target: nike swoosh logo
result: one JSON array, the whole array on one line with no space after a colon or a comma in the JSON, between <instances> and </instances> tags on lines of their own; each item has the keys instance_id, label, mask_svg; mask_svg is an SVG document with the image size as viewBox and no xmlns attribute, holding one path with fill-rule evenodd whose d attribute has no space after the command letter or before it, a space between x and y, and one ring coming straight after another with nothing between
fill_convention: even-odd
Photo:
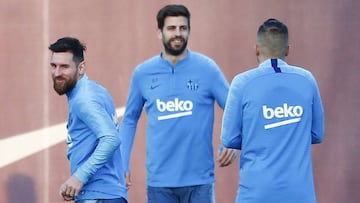
<instances>
[{"instance_id":1,"label":"nike swoosh logo","mask_svg":"<svg viewBox=\"0 0 360 203\"><path fill-rule=\"evenodd\" d=\"M157 85L152 85L151 84L150 89L154 89L160 86L159 84Z\"/></svg>"}]
</instances>

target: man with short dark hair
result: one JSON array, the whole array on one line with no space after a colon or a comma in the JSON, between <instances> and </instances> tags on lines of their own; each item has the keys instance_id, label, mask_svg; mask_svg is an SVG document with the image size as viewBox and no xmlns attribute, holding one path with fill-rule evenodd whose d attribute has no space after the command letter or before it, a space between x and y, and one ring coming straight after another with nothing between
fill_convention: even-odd
<instances>
[{"instance_id":1,"label":"man with short dark hair","mask_svg":"<svg viewBox=\"0 0 360 203\"><path fill-rule=\"evenodd\" d=\"M147 203L213 203L215 199L214 184L215 177L212 139L213 135L214 109L215 101L222 108L224 107L228 90L228 83L217 64L207 56L187 49L187 44L190 32L190 13L184 5L168 5L159 10L157 15L158 27L158 37L162 42L164 48L160 55L154 56L136 67L133 73L125 112L121 126L121 134L128 143L124 145L124 157L128 167L131 148L134 138L138 120L144 106L147 113L147 134L146 138L147 148ZM218 161L219 166L226 166L230 164L236 155L232 149L221 150Z\"/></svg>"},{"instance_id":2,"label":"man with short dark hair","mask_svg":"<svg viewBox=\"0 0 360 203\"><path fill-rule=\"evenodd\" d=\"M65 37L58 40L49 46L52 53L50 64L54 90L60 95L66 94L68 99L69 113L67 126L68 132L68 140L67 138L68 151L67 156L70 162L71 172L71 176L61 185L59 193L65 202L75 200L75 203L127 203L127 191L122 164L120 149L120 136L118 130L118 123L115 109L112 98L108 91L97 83L88 79L85 73L85 67L84 52L87 48L76 38Z\"/></svg>"},{"instance_id":3,"label":"man with short dark hair","mask_svg":"<svg viewBox=\"0 0 360 203\"><path fill-rule=\"evenodd\" d=\"M275 19L268 19L259 27L257 35L256 55L259 63L258 67L235 76L231 84L224 112L221 139L223 145L228 148L240 149L240 179L236 203L314 203L316 200L312 169L311 144L322 143L324 131L324 115L322 103L316 80L310 72L302 68L287 64L284 60L289 53L288 32L286 25Z\"/></svg>"}]
</instances>

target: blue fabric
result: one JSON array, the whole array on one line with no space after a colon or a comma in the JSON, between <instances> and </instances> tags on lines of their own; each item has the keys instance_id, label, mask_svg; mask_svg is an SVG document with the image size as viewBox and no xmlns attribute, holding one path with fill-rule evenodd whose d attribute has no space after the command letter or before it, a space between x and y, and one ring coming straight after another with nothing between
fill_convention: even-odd
<instances>
[{"instance_id":1,"label":"blue fabric","mask_svg":"<svg viewBox=\"0 0 360 203\"><path fill-rule=\"evenodd\" d=\"M277 59L276 63L281 72L274 71L274 62L269 59L260 64L258 68L247 71L236 76L231 83L226 106L224 112L221 139L223 146L230 148L241 149L240 162L240 178L237 202L267 203L284 202L309 203L316 202L312 169L311 144L322 143L324 131L324 112L318 87L314 77L308 70L289 65L284 61Z\"/></svg>"},{"instance_id":2,"label":"blue fabric","mask_svg":"<svg viewBox=\"0 0 360 203\"><path fill-rule=\"evenodd\" d=\"M148 203L161 203L159 202L168 203L215 203L215 199L214 186L213 184L205 184L207 185L202 185L182 187L169 188L163 187L154 187L148 186L147 191Z\"/></svg>"},{"instance_id":3,"label":"blue fabric","mask_svg":"<svg viewBox=\"0 0 360 203\"><path fill-rule=\"evenodd\" d=\"M139 65L134 71L132 76L126 108L122 121L120 130L126 144L123 145L122 151L125 161L125 165L129 166L129 159L138 120L144 106L147 114L147 131L146 135L147 157L146 161L147 175L147 185L157 187L178 187L214 183L214 164L212 140L214 116L214 108L215 100L222 109L225 104L228 88L228 83L216 63L204 55L188 50L187 56L178 62L175 67L160 55L154 57Z\"/></svg>"},{"instance_id":4,"label":"blue fabric","mask_svg":"<svg viewBox=\"0 0 360 203\"><path fill-rule=\"evenodd\" d=\"M120 138L116 113L112 99L108 91L94 81L89 80L85 74L76 84L75 88L67 93L69 109L69 115L67 127L68 129L68 137L67 141L68 147L68 158L70 162L71 173L82 181L84 185L77 198L77 200L83 199L114 198L122 197L127 198L127 189L125 185L124 171L122 167L120 147Z\"/></svg>"},{"instance_id":5,"label":"blue fabric","mask_svg":"<svg viewBox=\"0 0 360 203\"><path fill-rule=\"evenodd\" d=\"M107 199L91 200L81 200L74 202L77 203L127 203L127 200L123 198L118 198L116 199Z\"/></svg>"}]
</instances>

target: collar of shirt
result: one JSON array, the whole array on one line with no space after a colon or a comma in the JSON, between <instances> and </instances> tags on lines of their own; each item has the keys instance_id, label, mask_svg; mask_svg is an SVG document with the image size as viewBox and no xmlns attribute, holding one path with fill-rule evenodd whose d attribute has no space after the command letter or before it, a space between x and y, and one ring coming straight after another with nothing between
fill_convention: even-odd
<instances>
[{"instance_id":1,"label":"collar of shirt","mask_svg":"<svg viewBox=\"0 0 360 203\"><path fill-rule=\"evenodd\" d=\"M86 81L88 80L88 77L85 73L76 83L74 88L70 91L65 94L67 95L69 99L75 95L76 95L78 91L82 85Z\"/></svg>"},{"instance_id":2,"label":"collar of shirt","mask_svg":"<svg viewBox=\"0 0 360 203\"><path fill-rule=\"evenodd\" d=\"M268 59L266 60L261 63L260 63L258 67L261 68L267 68L271 67L270 68L272 67L271 60L272 59ZM289 65L285 62L285 61L281 59L277 59L277 63L278 67L285 66Z\"/></svg>"}]
</instances>

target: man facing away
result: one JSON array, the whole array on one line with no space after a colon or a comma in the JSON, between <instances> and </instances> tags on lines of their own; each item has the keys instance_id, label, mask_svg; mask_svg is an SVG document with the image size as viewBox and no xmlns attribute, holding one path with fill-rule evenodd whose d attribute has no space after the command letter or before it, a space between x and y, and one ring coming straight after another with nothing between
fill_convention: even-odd
<instances>
[{"instance_id":1,"label":"man facing away","mask_svg":"<svg viewBox=\"0 0 360 203\"><path fill-rule=\"evenodd\" d=\"M289 51L288 38L288 29L283 23L275 19L268 19L259 27L257 35L256 55L259 63L258 67L235 76L231 84L223 117L223 123L221 133L221 140L223 145L228 148L240 149L240 179L236 202L247 203L312 203L316 201L312 169L311 144L322 143L324 131L324 115L322 103L316 80L310 72L302 68L287 64L284 60Z\"/></svg>"},{"instance_id":2,"label":"man facing away","mask_svg":"<svg viewBox=\"0 0 360 203\"><path fill-rule=\"evenodd\" d=\"M224 107L228 90L228 83L218 66L213 60L202 54L187 49L187 44L190 31L190 13L184 5L167 5L160 10L157 15L158 29L158 37L162 41L164 49L160 54L149 59L136 67L132 76L126 108L121 125L121 134L126 140L123 150L125 165L129 166L129 159L139 117L144 106L147 114L147 134L146 138L147 154L146 160L147 176L147 203L211 203L215 201L214 192L214 164L212 140L215 102L222 108ZM220 152L218 160L220 166L226 166L230 164L235 156L234 150L226 149Z\"/></svg>"},{"instance_id":3,"label":"man facing away","mask_svg":"<svg viewBox=\"0 0 360 203\"><path fill-rule=\"evenodd\" d=\"M118 125L116 113L112 98L108 91L97 83L88 79L85 70L84 52L86 48L77 38L64 37L49 46L52 53L50 63L54 89L59 95L66 94L68 99L69 113L67 126L68 132L68 140L67 138L68 151L67 156L70 162L71 172L71 176L61 185L59 193L65 202L75 200L75 203L127 203L127 193L122 165L120 147L120 138L118 130Z\"/></svg>"}]
</instances>

